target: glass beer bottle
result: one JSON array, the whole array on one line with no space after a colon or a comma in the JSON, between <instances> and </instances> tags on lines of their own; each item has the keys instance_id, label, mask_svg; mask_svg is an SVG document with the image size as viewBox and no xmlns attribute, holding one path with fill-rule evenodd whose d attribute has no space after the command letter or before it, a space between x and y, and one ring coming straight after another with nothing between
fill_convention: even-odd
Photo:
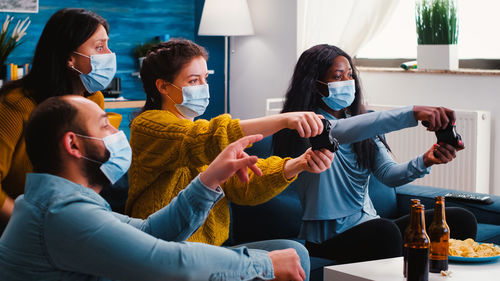
<instances>
[{"instance_id":1,"label":"glass beer bottle","mask_svg":"<svg viewBox=\"0 0 500 281\"><path fill-rule=\"evenodd\" d=\"M406 281L427 281L429 273L429 256L430 240L425 230L425 224L424 207L421 203L414 207L414 214L410 223L410 228L405 245L407 248L407 267L406 274L407 272Z\"/></svg>"},{"instance_id":2,"label":"glass beer bottle","mask_svg":"<svg viewBox=\"0 0 500 281\"><path fill-rule=\"evenodd\" d=\"M431 241L430 252L429 271L434 273L438 273L442 271L448 269L448 255L449 247L450 231L448 226L446 222L445 213L445 200L443 196L437 196L435 202L434 215L433 220L428 229L428 235Z\"/></svg>"},{"instance_id":3,"label":"glass beer bottle","mask_svg":"<svg viewBox=\"0 0 500 281\"><path fill-rule=\"evenodd\" d=\"M403 273L404 277L406 277L407 261L407 247L406 243L404 243L403 248L403 259L404 257ZM420 200L418 199L411 199L410 208L410 217L409 219L410 223L412 221L412 217L414 214L414 206L417 206L415 205L420 204ZM410 230L410 225L409 223L405 230L403 236L403 241L407 241L408 234L407 234Z\"/></svg>"}]
</instances>

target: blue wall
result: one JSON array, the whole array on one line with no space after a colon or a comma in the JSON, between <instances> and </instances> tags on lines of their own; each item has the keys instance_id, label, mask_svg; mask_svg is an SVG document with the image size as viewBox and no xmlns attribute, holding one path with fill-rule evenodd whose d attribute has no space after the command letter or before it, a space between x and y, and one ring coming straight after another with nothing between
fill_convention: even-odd
<instances>
[{"instance_id":1,"label":"blue wall","mask_svg":"<svg viewBox=\"0 0 500 281\"><path fill-rule=\"evenodd\" d=\"M209 75L208 82L210 86L210 104L205 113L201 118L208 119L224 113L224 37L220 36L198 36L197 34L203 8L204 0L196 0L195 11L195 41L200 45L205 47L209 53L208 68L210 70L214 70L214 75ZM229 100L228 102L228 108L229 106Z\"/></svg>"},{"instance_id":2,"label":"blue wall","mask_svg":"<svg viewBox=\"0 0 500 281\"><path fill-rule=\"evenodd\" d=\"M22 64L30 62L40 35L47 21L53 13L62 8L69 7L79 7L91 10L105 18L110 25L109 44L110 49L117 54L118 67L116 76L122 79L122 93L125 98L135 100L141 100L145 98L140 80L131 74L138 71L138 65L132 53L137 44L148 41L159 35L169 34L171 38L180 37L193 40L208 49L210 57L208 64L209 69L215 70L215 75L210 75L209 79L211 96L210 105L203 117L210 118L223 113L223 103L224 81L223 71L224 61L224 37L218 37L196 36L204 0L67 0L63 1L57 0L39 0L39 10L38 14L25 13L0 13L1 24L7 14L14 16L14 21L30 16L31 23L21 45L9 56L8 62ZM124 121L128 120L125 116Z\"/></svg>"}]
</instances>

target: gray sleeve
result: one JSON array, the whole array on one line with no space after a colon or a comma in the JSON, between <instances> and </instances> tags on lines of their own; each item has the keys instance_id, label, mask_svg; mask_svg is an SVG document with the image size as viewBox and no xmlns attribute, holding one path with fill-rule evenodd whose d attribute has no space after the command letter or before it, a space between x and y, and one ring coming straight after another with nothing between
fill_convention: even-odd
<instances>
[{"instance_id":1,"label":"gray sleeve","mask_svg":"<svg viewBox=\"0 0 500 281\"><path fill-rule=\"evenodd\" d=\"M423 156L421 155L407 162L399 164L394 161L384 145L377 139L375 141L378 147L378 151L375 157L375 162L372 171L375 177L381 182L390 187L394 187L409 183L430 173L431 167L425 167L423 160Z\"/></svg>"},{"instance_id":2,"label":"gray sleeve","mask_svg":"<svg viewBox=\"0 0 500 281\"><path fill-rule=\"evenodd\" d=\"M335 120L330 120L332 127L330 132L330 136L336 138L340 144L344 144L358 142L375 136L410 127L417 126L418 122L415 118L413 112L413 106L409 106L390 110L377 112L373 112L359 115L348 118Z\"/></svg>"}]
</instances>

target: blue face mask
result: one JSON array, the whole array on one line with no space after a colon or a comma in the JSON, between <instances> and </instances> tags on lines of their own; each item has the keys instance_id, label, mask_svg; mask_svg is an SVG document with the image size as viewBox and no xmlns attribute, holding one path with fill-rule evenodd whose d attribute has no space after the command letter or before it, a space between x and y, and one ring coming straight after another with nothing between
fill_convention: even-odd
<instances>
[{"instance_id":1,"label":"blue face mask","mask_svg":"<svg viewBox=\"0 0 500 281\"><path fill-rule=\"evenodd\" d=\"M180 104L175 104L175 106L179 111L182 115L188 118L193 118L202 115L205 111L209 103L210 94L209 93L209 88L208 84L201 84L203 85L190 86L182 87L183 102ZM180 88L171 83L175 87L179 89Z\"/></svg>"},{"instance_id":2,"label":"blue face mask","mask_svg":"<svg viewBox=\"0 0 500 281\"><path fill-rule=\"evenodd\" d=\"M337 111L347 107L351 105L355 98L355 80L345 80L347 81L333 82L328 83L329 95L328 97L322 97L322 99L328 107L332 109ZM327 84L321 81L318 81L318 82L326 85Z\"/></svg>"},{"instance_id":3,"label":"blue face mask","mask_svg":"<svg viewBox=\"0 0 500 281\"><path fill-rule=\"evenodd\" d=\"M110 155L108 160L104 163L99 161L82 156L83 158L93 162L101 164L100 169L112 184L119 180L128 170L131 164L132 155L132 151L126 136L122 130L116 133L103 138L99 138L87 136L76 134L78 136L86 138L100 140L104 142L105 146L108 151Z\"/></svg>"},{"instance_id":4,"label":"blue face mask","mask_svg":"<svg viewBox=\"0 0 500 281\"><path fill-rule=\"evenodd\" d=\"M85 88L89 93L93 93L105 89L109 85L113 78L116 72L116 57L115 53L111 53L94 55L89 56L76 52L73 53L89 58L91 65L92 69L90 73L85 74L80 71L73 66L71 67L76 70L80 74L80 78Z\"/></svg>"}]
</instances>

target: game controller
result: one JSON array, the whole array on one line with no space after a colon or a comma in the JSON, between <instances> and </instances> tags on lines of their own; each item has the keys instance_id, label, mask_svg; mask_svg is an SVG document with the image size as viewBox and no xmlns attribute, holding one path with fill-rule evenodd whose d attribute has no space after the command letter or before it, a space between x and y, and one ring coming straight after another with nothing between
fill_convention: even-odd
<instances>
[{"instance_id":1,"label":"game controller","mask_svg":"<svg viewBox=\"0 0 500 281\"><path fill-rule=\"evenodd\" d=\"M456 132L456 127L453 122L449 122L447 127L445 129L436 131L435 132L437 138L437 142L438 144L443 143L449 144L455 147L456 148L463 146L463 142L461 136L461 135ZM430 126L429 125L428 121L422 121L422 124L426 127Z\"/></svg>"},{"instance_id":2,"label":"game controller","mask_svg":"<svg viewBox=\"0 0 500 281\"><path fill-rule=\"evenodd\" d=\"M322 133L314 137L309 138L310 142L312 146L312 150L318 150L324 148L325 148L333 152L337 151L339 146L337 139L330 136L331 125L330 122L325 119L321 119L324 127Z\"/></svg>"}]
</instances>

